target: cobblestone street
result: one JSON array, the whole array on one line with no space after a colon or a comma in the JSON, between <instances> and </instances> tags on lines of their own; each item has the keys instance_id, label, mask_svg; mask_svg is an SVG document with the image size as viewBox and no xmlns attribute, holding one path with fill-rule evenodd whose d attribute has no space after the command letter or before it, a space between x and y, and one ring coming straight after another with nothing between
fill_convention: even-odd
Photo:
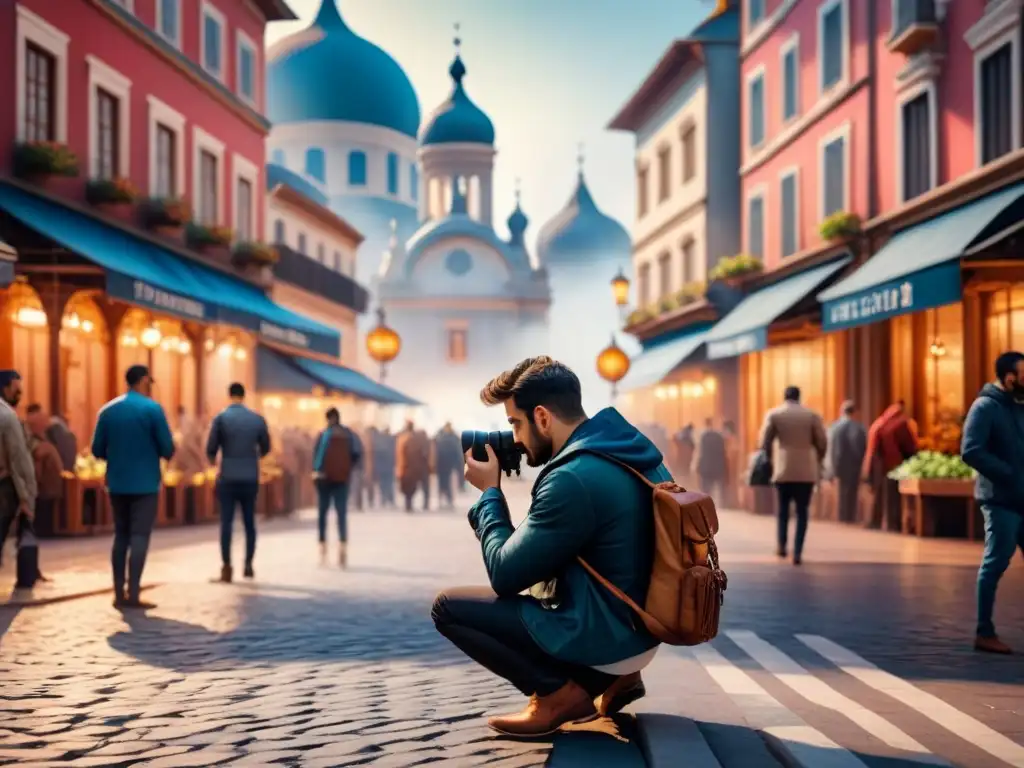
<instances>
[{"instance_id":1,"label":"cobblestone street","mask_svg":"<svg viewBox=\"0 0 1024 768\"><path fill-rule=\"evenodd\" d=\"M211 584L219 564L213 527L156 533L147 580L163 584L146 593L159 607L145 615L121 615L104 595L38 607L0 609L0 764L102 766L302 765L449 766L643 766L642 747L654 765L777 766L780 753L800 766L892 766L924 762L971 767L1024 766L1024 665L1019 657L981 657L970 651L977 545L909 539L812 523L805 565L799 570L770 556L773 521L740 513L724 513L720 546L730 578L723 635L707 648L662 651L646 675L649 695L640 708L644 735L627 744L606 734L565 734L550 743L518 743L496 738L483 727L485 713L521 707L519 693L463 661L433 629L428 616L431 597L443 586L484 582L478 547L460 508L456 512L350 514L350 570L320 564L311 519L263 526L253 583ZM1002 586L997 620L1008 642L1024 644L1024 611L1019 606L1024 570L1015 565ZM105 542L56 542L49 565L105 570ZM508 491L514 511L525 510L529 485L523 482ZM656 762L659 748L690 756L686 762ZM626 721L619 738L634 736Z\"/></svg>"}]
</instances>

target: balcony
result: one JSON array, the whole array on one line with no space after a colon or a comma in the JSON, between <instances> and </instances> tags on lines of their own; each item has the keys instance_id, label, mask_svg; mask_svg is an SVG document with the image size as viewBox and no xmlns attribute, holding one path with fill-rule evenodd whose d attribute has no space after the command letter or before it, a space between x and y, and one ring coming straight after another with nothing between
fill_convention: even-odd
<instances>
[{"instance_id":1,"label":"balcony","mask_svg":"<svg viewBox=\"0 0 1024 768\"><path fill-rule=\"evenodd\" d=\"M305 255L299 253L286 246L278 244L274 246L280 257L273 269L275 278L322 297L347 308L358 314L363 314L368 309L369 295L366 289L350 277L333 270Z\"/></svg>"},{"instance_id":2,"label":"balcony","mask_svg":"<svg viewBox=\"0 0 1024 768\"><path fill-rule=\"evenodd\" d=\"M935 0L896 0L894 6L895 14L892 32L888 44L889 51L907 56L911 56L933 48L939 41L939 23Z\"/></svg>"}]
</instances>

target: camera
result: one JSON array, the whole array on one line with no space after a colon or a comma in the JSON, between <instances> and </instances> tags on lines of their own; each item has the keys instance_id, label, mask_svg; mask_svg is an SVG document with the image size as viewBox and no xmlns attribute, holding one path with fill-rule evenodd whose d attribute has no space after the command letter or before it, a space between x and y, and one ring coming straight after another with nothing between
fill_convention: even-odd
<instances>
[{"instance_id":1,"label":"camera","mask_svg":"<svg viewBox=\"0 0 1024 768\"><path fill-rule=\"evenodd\" d=\"M496 432L468 431L463 431L461 437L462 448L464 453L471 450L473 458L479 461L487 461L486 446L490 445L498 460L500 470L510 477L513 471L519 476L521 472L521 459L525 454L525 450L521 445L517 444L511 431Z\"/></svg>"}]
</instances>

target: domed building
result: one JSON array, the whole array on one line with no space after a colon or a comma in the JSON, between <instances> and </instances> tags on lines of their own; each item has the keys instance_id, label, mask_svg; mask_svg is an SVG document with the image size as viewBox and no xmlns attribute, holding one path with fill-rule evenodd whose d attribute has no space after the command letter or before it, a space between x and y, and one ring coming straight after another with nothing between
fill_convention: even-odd
<instances>
[{"instance_id":1,"label":"domed building","mask_svg":"<svg viewBox=\"0 0 1024 768\"><path fill-rule=\"evenodd\" d=\"M611 281L620 270L628 274L631 269L631 239L625 227L599 209L586 183L581 152L576 186L564 208L542 227L537 244L539 262L547 271L552 297L548 348L553 356L570 366L580 377L586 410L591 414L608 403L609 384L601 379L596 370L596 358L622 323L613 301ZM635 343L631 337L615 337L628 354L633 354ZM573 328L573 334L565 334L565 328Z\"/></svg>"},{"instance_id":2,"label":"domed building","mask_svg":"<svg viewBox=\"0 0 1024 768\"><path fill-rule=\"evenodd\" d=\"M282 39L267 52L267 112L273 127L267 144L272 162L304 175L327 194L332 209L356 227L367 238L362 245L356 278L367 284L376 273L391 232L390 222L397 221L398 231L408 236L416 229L420 184L417 162L417 136L421 119L419 100L409 79L392 56L356 33L342 17L334 0L324 0L311 27Z\"/></svg>"}]
</instances>

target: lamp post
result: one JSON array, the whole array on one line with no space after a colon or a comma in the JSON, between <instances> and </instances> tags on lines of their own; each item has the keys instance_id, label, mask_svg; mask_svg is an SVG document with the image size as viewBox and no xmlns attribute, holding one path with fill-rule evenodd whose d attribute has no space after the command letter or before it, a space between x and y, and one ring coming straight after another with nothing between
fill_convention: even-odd
<instances>
[{"instance_id":1,"label":"lamp post","mask_svg":"<svg viewBox=\"0 0 1024 768\"><path fill-rule=\"evenodd\" d=\"M617 385L625 376L629 372L630 362L628 355L617 345L613 333L610 344L598 355L596 363L598 372L602 379L610 383L613 401L617 394Z\"/></svg>"},{"instance_id":2,"label":"lamp post","mask_svg":"<svg viewBox=\"0 0 1024 768\"><path fill-rule=\"evenodd\" d=\"M621 268L616 276L612 279L611 284L614 299L620 314L621 321L627 310L629 299L629 294L630 282Z\"/></svg>"},{"instance_id":3,"label":"lamp post","mask_svg":"<svg viewBox=\"0 0 1024 768\"><path fill-rule=\"evenodd\" d=\"M367 350L371 358L380 365L380 373L379 378L382 383L386 374L386 365L397 357L401 349L401 339L397 332L387 326L385 311L381 306L377 311L378 325L367 334L366 341Z\"/></svg>"}]
</instances>

